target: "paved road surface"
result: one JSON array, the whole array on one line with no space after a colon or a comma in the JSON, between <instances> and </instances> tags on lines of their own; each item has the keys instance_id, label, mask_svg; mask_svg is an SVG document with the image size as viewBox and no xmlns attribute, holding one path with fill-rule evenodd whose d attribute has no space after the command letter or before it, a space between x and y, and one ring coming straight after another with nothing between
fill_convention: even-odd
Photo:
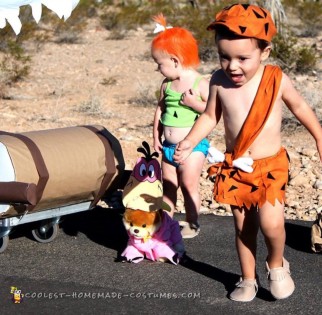
<instances>
[{"instance_id":1,"label":"paved road surface","mask_svg":"<svg viewBox=\"0 0 322 315\"><path fill-rule=\"evenodd\" d=\"M99 209L67 216L60 226L59 234L53 242L46 244L40 244L29 237L30 225L20 225L11 233L9 245L6 251L0 255L1 272L0 277L0 314L137 314L252 314L256 315L265 314L318 314L322 308L322 255L310 253L310 232L311 222L293 221L286 221L287 238L286 257L290 262L292 272L296 285L296 292L286 300L274 301L267 289L264 266L266 254L263 239L259 236L258 257L258 272L262 286L253 302L249 303L240 303L231 301L227 298L227 294L238 279L239 267L234 245L233 217L220 217L212 215L201 215L201 234L196 238L184 241L189 259L185 266L144 261L137 264L121 263L115 261L119 252L125 247L127 237L122 226L120 210ZM16 286L24 296L21 304L13 304L10 286ZM176 219L183 219L183 215L177 215Z\"/></svg>"}]
</instances>

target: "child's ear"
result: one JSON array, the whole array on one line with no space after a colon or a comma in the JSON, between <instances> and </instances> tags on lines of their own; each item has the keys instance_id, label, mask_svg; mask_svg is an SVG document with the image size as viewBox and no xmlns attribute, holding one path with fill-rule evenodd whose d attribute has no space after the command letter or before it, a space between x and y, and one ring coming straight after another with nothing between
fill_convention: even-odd
<instances>
[{"instance_id":1,"label":"child's ear","mask_svg":"<svg viewBox=\"0 0 322 315\"><path fill-rule=\"evenodd\" d=\"M269 56L272 48L270 45L268 46L262 51L261 56L261 61L265 61Z\"/></svg>"},{"instance_id":2,"label":"child's ear","mask_svg":"<svg viewBox=\"0 0 322 315\"><path fill-rule=\"evenodd\" d=\"M177 58L173 56L172 55L171 59L174 63L175 67L177 67L179 62L178 58Z\"/></svg>"}]
</instances>

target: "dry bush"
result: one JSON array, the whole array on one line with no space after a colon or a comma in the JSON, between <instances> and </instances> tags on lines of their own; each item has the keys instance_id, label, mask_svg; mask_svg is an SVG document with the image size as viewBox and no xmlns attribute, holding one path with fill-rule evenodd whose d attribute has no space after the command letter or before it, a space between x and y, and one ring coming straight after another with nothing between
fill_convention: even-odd
<instances>
[{"instance_id":1,"label":"dry bush","mask_svg":"<svg viewBox=\"0 0 322 315\"><path fill-rule=\"evenodd\" d=\"M0 54L0 83L5 85L9 85L23 79L29 74L31 57L25 54L24 49L20 45L13 41L8 41L6 48L2 47L2 54Z\"/></svg>"},{"instance_id":2,"label":"dry bush","mask_svg":"<svg viewBox=\"0 0 322 315\"><path fill-rule=\"evenodd\" d=\"M298 41L296 37L292 36L291 34L283 37L279 33L273 40L273 49L271 55L274 59L275 58L282 68L288 71L294 71L303 73L307 73L314 70L318 60L317 49L313 46L311 47L298 45Z\"/></svg>"}]
</instances>

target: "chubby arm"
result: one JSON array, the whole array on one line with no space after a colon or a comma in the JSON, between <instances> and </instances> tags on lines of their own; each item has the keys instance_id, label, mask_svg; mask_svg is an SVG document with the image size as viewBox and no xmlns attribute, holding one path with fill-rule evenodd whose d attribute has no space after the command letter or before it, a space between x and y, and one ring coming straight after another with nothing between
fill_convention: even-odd
<instances>
[{"instance_id":1,"label":"chubby arm","mask_svg":"<svg viewBox=\"0 0 322 315\"><path fill-rule=\"evenodd\" d=\"M162 151L162 144L163 126L160 120L162 114L165 109L164 96L164 91L166 83L165 81L164 81L161 86L160 91L160 98L159 98L154 117L153 128L153 146L155 151L159 153Z\"/></svg>"},{"instance_id":2,"label":"chubby arm","mask_svg":"<svg viewBox=\"0 0 322 315\"><path fill-rule=\"evenodd\" d=\"M311 108L303 98L297 91L293 85L289 77L285 74L283 74L282 83L282 98L285 103L289 109L300 122L310 133L313 137L315 139L318 152L319 152L320 160L322 163L322 128L319 122L317 117Z\"/></svg>"},{"instance_id":3,"label":"chubby arm","mask_svg":"<svg viewBox=\"0 0 322 315\"><path fill-rule=\"evenodd\" d=\"M182 141L177 144L176 149L174 156L174 160L176 163L183 164L186 159L191 153L194 147L213 130L219 121L222 113L220 102L218 99L218 95L217 86L212 78L210 84L208 101L205 110L196 121L194 125L187 136Z\"/></svg>"},{"instance_id":4,"label":"chubby arm","mask_svg":"<svg viewBox=\"0 0 322 315\"><path fill-rule=\"evenodd\" d=\"M188 106L199 113L203 113L205 109L209 94L209 82L206 78L202 78L199 83L198 87L198 91L191 89L182 94L181 104L184 105ZM201 100L199 98L200 96Z\"/></svg>"}]
</instances>

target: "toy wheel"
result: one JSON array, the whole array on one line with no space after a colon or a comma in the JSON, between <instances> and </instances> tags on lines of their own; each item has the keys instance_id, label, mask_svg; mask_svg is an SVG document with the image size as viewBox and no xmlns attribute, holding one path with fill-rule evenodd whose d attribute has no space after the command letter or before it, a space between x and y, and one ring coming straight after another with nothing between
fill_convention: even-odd
<instances>
[{"instance_id":1,"label":"toy wheel","mask_svg":"<svg viewBox=\"0 0 322 315\"><path fill-rule=\"evenodd\" d=\"M48 243L55 239L58 233L58 224L53 224L55 225L43 225L38 228L34 229L31 231L33 236L35 240L41 243Z\"/></svg>"},{"instance_id":2,"label":"toy wheel","mask_svg":"<svg viewBox=\"0 0 322 315\"><path fill-rule=\"evenodd\" d=\"M7 234L5 237L4 235L1 239L0 237L0 253L4 252L6 249L8 245L9 241L9 237Z\"/></svg>"}]
</instances>

